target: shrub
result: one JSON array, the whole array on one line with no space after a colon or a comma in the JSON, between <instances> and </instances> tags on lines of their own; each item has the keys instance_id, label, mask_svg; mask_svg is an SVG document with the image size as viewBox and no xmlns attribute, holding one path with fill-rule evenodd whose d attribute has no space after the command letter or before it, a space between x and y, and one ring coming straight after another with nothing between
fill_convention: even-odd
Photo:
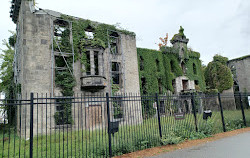
<instances>
[{"instance_id":1,"label":"shrub","mask_svg":"<svg viewBox=\"0 0 250 158\"><path fill-rule=\"evenodd\" d=\"M184 139L181 137L176 136L174 133L169 133L171 134L165 135L163 136L161 140L162 145L168 145L169 143L169 145L173 144L177 144L183 141Z\"/></svg>"},{"instance_id":2,"label":"shrub","mask_svg":"<svg viewBox=\"0 0 250 158\"><path fill-rule=\"evenodd\" d=\"M199 133L202 133L206 135L207 136L209 136L213 134L214 132L213 128L214 130L214 121L210 118L209 117L205 124L202 125L204 126L200 126L199 129Z\"/></svg>"},{"instance_id":3,"label":"shrub","mask_svg":"<svg viewBox=\"0 0 250 158\"><path fill-rule=\"evenodd\" d=\"M242 119L228 120L226 117L225 122L226 122L225 125L227 131L229 131L242 128L245 127L244 124L244 123Z\"/></svg>"}]
</instances>

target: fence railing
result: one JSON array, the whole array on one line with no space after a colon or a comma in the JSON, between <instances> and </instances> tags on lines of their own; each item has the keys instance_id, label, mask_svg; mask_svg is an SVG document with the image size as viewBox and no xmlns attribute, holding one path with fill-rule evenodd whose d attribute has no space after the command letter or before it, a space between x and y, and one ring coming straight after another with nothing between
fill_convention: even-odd
<instances>
[{"instance_id":1,"label":"fence railing","mask_svg":"<svg viewBox=\"0 0 250 158\"><path fill-rule=\"evenodd\" d=\"M109 157L157 146L177 143L186 139L195 139L205 137L217 133L240 128L250 125L250 111L249 106L248 93L222 94L212 94L192 93L180 95L168 95L156 94L150 95L128 94L118 94L111 96L108 94L89 95L77 94L71 97L53 96L50 94L34 94L32 93L19 99L0 100L0 107L2 111L0 114L0 157Z\"/></svg>"}]
</instances>

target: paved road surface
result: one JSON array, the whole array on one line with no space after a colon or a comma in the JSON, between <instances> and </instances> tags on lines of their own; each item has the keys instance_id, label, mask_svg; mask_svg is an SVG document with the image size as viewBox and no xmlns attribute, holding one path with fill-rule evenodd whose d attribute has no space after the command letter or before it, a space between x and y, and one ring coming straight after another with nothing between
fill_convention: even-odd
<instances>
[{"instance_id":1,"label":"paved road surface","mask_svg":"<svg viewBox=\"0 0 250 158\"><path fill-rule=\"evenodd\" d=\"M245 133L234 136L225 138L211 142L198 146L193 147L185 149L178 150L164 154L152 157L153 158L250 158L250 132Z\"/></svg>"}]
</instances>

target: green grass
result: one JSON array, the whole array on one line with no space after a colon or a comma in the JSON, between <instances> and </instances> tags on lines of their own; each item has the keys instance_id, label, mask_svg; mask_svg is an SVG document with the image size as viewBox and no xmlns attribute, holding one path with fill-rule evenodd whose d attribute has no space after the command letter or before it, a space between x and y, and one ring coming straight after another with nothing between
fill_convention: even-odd
<instances>
[{"instance_id":1,"label":"green grass","mask_svg":"<svg viewBox=\"0 0 250 158\"><path fill-rule=\"evenodd\" d=\"M195 123L193 114L187 114L183 120L175 120L173 116L161 116L161 125L163 138L160 140L159 131L159 126L157 118L152 118L144 120L141 124L136 120L130 120L136 122L136 124L132 126L124 125L119 127L119 131L112 136L112 147L113 155L118 155L144 149L162 145L165 144L173 144L178 143L186 139L198 139L206 137L216 133L224 132L223 131L220 112L213 112L212 118L207 121L203 120L201 114L197 114L197 123L199 131L195 132ZM87 130L82 130L76 131L65 128L64 133L62 131L52 131L51 135L34 136L33 144L33 153L34 157L58 157L104 157L108 156L108 138L107 129L99 129L91 131ZM30 140L20 139L16 133L14 128L10 128L10 134L9 132L9 128L1 126L0 133L0 157L20 157L25 157L25 156L29 157L29 148ZM235 111L224 111L225 122L227 131L243 127L242 114L240 110ZM245 110L245 114L248 127L250 124L250 110ZM3 136L4 127L6 129ZM48 135L50 132L48 128ZM5 139L3 143L3 138Z\"/></svg>"}]
</instances>

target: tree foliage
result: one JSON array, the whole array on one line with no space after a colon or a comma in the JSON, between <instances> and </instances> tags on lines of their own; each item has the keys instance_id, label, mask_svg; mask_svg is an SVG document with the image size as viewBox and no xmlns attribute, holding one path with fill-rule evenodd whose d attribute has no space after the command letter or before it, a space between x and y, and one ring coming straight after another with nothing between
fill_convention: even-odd
<instances>
[{"instance_id":1,"label":"tree foliage","mask_svg":"<svg viewBox=\"0 0 250 158\"><path fill-rule=\"evenodd\" d=\"M158 44L160 50L162 46L167 46L168 40L168 34L167 32L166 37L162 38L163 37L158 38L162 41Z\"/></svg>"},{"instance_id":2,"label":"tree foliage","mask_svg":"<svg viewBox=\"0 0 250 158\"><path fill-rule=\"evenodd\" d=\"M213 57L213 61L209 63L205 69L205 77L206 83L209 89L218 89L220 93L221 92L224 90L230 89L233 85L233 82L231 70L227 67L227 64L228 58L221 56L217 54Z\"/></svg>"},{"instance_id":3,"label":"tree foliage","mask_svg":"<svg viewBox=\"0 0 250 158\"><path fill-rule=\"evenodd\" d=\"M1 92L5 93L6 97L10 97L13 92L14 88L13 77L13 66L14 52L14 48L16 37L17 36L13 33L14 34L10 37L9 38L7 43L7 40L3 40L3 44L6 48L5 49L1 49L2 53L1 52L0 58L2 61L0 67L0 92Z\"/></svg>"},{"instance_id":4,"label":"tree foliage","mask_svg":"<svg viewBox=\"0 0 250 158\"><path fill-rule=\"evenodd\" d=\"M5 98L8 99L13 99L13 98L15 95L15 89L14 78L13 67L14 51L14 47L16 39L16 34L12 32L11 31L12 35L11 38L10 36L7 43L7 40L3 40L3 44L6 48L5 49L1 49L1 53L2 52L0 56L1 61L0 64L0 92L2 92L5 94ZM7 113L7 117L9 124L15 124L15 117L14 117L16 114L16 107L14 106L6 106L4 107Z\"/></svg>"}]
</instances>

